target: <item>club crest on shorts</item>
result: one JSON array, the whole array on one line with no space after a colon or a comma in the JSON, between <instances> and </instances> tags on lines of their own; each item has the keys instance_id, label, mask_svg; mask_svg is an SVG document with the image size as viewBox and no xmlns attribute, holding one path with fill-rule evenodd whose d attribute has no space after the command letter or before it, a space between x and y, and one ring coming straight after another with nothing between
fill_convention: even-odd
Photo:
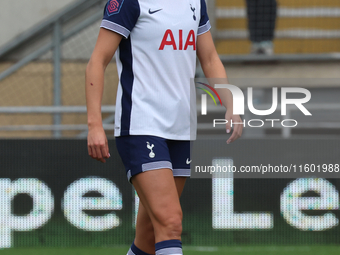
<instances>
[{"instance_id":1,"label":"club crest on shorts","mask_svg":"<svg viewBox=\"0 0 340 255\"><path fill-rule=\"evenodd\" d=\"M147 143L147 147L150 151L149 156L150 158L154 158L155 157L155 153L153 151L154 144L150 145L150 143L149 142L145 142Z\"/></svg>"},{"instance_id":2,"label":"club crest on shorts","mask_svg":"<svg viewBox=\"0 0 340 255\"><path fill-rule=\"evenodd\" d=\"M114 14L120 13L119 12L124 1L125 0L110 0L107 5L107 15L110 16Z\"/></svg>"}]
</instances>

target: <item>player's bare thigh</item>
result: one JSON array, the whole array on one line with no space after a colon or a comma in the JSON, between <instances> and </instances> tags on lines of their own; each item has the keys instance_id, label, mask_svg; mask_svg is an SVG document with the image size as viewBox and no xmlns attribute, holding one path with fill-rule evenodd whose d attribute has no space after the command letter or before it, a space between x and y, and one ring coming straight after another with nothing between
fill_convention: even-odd
<instances>
[{"instance_id":1,"label":"player's bare thigh","mask_svg":"<svg viewBox=\"0 0 340 255\"><path fill-rule=\"evenodd\" d=\"M179 193L177 190L177 186L171 169L159 169L157 170L148 171L134 176L131 180L135 188L144 207L150 218L154 228L155 242L159 242L165 240L176 239L180 240L180 236L182 228L181 224L182 216L182 212L179 200ZM184 187L185 180L181 180L182 183Z\"/></svg>"},{"instance_id":2,"label":"player's bare thigh","mask_svg":"<svg viewBox=\"0 0 340 255\"><path fill-rule=\"evenodd\" d=\"M139 207L137 219L136 231L136 235L135 240L134 242L137 247L145 252L150 254L154 254L155 252L155 238L154 231L151 220L147 212L142 203L139 203ZM176 177L174 178L177 190L178 196L180 197L184 188L187 177Z\"/></svg>"}]
</instances>

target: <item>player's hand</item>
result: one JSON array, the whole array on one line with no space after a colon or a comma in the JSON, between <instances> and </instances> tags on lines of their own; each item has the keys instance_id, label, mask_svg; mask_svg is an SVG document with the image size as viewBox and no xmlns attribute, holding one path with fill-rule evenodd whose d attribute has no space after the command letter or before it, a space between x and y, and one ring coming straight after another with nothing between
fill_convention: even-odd
<instances>
[{"instance_id":1,"label":"player's hand","mask_svg":"<svg viewBox=\"0 0 340 255\"><path fill-rule=\"evenodd\" d=\"M107 138L104 130L102 126L97 126L99 127L94 127L89 129L87 141L88 150L89 156L93 157L92 158L104 163L106 162L105 158L106 159L110 157Z\"/></svg>"},{"instance_id":2,"label":"player's hand","mask_svg":"<svg viewBox=\"0 0 340 255\"><path fill-rule=\"evenodd\" d=\"M227 144L229 144L232 142L233 142L238 139L242 135L243 127L242 120L239 115L232 115L228 110L225 115L225 119L228 121L226 125L226 132L229 133L231 132L231 121L232 119L233 127L233 131L231 135L227 141ZM241 123L239 124L233 124L235 123Z\"/></svg>"}]
</instances>

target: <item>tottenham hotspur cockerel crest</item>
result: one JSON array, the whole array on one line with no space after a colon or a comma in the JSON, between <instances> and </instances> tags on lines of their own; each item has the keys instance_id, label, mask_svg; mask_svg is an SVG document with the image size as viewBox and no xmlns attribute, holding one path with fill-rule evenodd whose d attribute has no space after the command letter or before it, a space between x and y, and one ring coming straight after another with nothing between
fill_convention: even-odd
<instances>
[{"instance_id":1,"label":"tottenham hotspur cockerel crest","mask_svg":"<svg viewBox=\"0 0 340 255\"><path fill-rule=\"evenodd\" d=\"M150 151L149 156L150 158L154 158L155 157L155 153L153 151L154 144L150 145L150 143L149 142L145 142L147 143L147 147Z\"/></svg>"}]
</instances>

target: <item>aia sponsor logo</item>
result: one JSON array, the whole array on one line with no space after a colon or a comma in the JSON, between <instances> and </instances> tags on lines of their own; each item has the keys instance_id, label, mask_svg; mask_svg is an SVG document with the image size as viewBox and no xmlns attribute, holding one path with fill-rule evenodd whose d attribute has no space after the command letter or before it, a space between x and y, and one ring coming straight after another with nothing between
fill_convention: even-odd
<instances>
[{"instance_id":1,"label":"aia sponsor logo","mask_svg":"<svg viewBox=\"0 0 340 255\"><path fill-rule=\"evenodd\" d=\"M120 13L119 12L124 1L125 0L110 0L107 5L107 14L110 16L114 14Z\"/></svg>"},{"instance_id":2,"label":"aia sponsor logo","mask_svg":"<svg viewBox=\"0 0 340 255\"><path fill-rule=\"evenodd\" d=\"M196 50L196 38L194 30L190 30L188 34L187 35L183 35L183 30L179 30L176 34L172 30L168 29L169 30L166 30L161 43L159 50L164 50L165 47L172 47L173 50L186 50L191 49ZM177 37L178 35L178 39L176 43L175 36Z\"/></svg>"}]
</instances>

